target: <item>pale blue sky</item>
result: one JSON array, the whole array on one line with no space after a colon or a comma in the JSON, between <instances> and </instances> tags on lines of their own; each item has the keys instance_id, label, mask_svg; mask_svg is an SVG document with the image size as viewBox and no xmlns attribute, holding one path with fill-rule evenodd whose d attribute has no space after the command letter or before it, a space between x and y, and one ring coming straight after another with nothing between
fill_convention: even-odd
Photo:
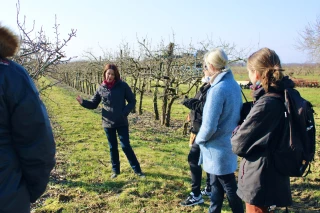
<instances>
[{"instance_id":1,"label":"pale blue sky","mask_svg":"<svg viewBox=\"0 0 320 213\"><path fill-rule=\"evenodd\" d=\"M158 44L160 40L170 41L174 31L176 43L187 45L191 40L194 45L210 36L216 43L220 40L235 44L240 48L252 47L254 51L262 47L268 47L275 50L279 55L283 63L302 63L308 60L306 53L300 52L295 48L299 34L308 23L314 23L320 13L320 0L270 0L266 1L260 0L178 0L163 0L159 1L135 0L56 0L52 1L38 0L20 0L20 17L26 16L28 26L32 26L34 19L37 29L42 26L52 39L53 27L56 14L60 25L60 37L65 39L71 28L77 29L77 37L71 40L66 50L67 56L82 56L85 50L91 51L97 56L102 54L100 47L109 50L115 50L119 47L120 43L124 41L137 48L136 42L137 38L147 37L152 40L153 45ZM3 25L9 26L17 32L16 21L16 1L0 0L1 9L0 20Z\"/></svg>"}]
</instances>

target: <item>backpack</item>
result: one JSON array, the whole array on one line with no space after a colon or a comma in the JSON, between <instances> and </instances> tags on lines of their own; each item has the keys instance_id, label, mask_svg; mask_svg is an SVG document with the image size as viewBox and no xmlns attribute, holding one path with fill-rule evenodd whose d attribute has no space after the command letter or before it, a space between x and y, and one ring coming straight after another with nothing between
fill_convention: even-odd
<instances>
[{"instance_id":1,"label":"backpack","mask_svg":"<svg viewBox=\"0 0 320 213\"><path fill-rule=\"evenodd\" d=\"M284 139L284 141L280 142L273 152L274 161L276 170L283 175L293 177L305 177L310 171L310 164L314 159L316 139L316 133L313 107L311 103L302 97L298 91L292 88L284 89L284 97L274 93L269 93L266 95L281 98L284 102L286 110L286 116L288 124L289 138Z\"/></svg>"}]
</instances>

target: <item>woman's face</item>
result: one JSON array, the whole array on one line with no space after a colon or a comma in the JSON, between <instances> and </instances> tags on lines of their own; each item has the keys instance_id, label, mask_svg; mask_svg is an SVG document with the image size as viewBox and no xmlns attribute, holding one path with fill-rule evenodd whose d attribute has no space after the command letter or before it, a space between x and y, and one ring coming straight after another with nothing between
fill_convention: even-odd
<instances>
[{"instance_id":1,"label":"woman's face","mask_svg":"<svg viewBox=\"0 0 320 213\"><path fill-rule=\"evenodd\" d=\"M114 81L115 77L114 70L110 69L108 69L105 73L105 80L108 82L110 82Z\"/></svg>"},{"instance_id":2,"label":"woman's face","mask_svg":"<svg viewBox=\"0 0 320 213\"><path fill-rule=\"evenodd\" d=\"M207 75L205 76L211 76L215 74L218 70L211 64L208 63L205 67L207 72Z\"/></svg>"},{"instance_id":3,"label":"woman's face","mask_svg":"<svg viewBox=\"0 0 320 213\"><path fill-rule=\"evenodd\" d=\"M248 76L252 84L255 85L256 83L259 79L258 73L254 70L252 70L248 68L247 67L248 72Z\"/></svg>"},{"instance_id":4,"label":"woman's face","mask_svg":"<svg viewBox=\"0 0 320 213\"><path fill-rule=\"evenodd\" d=\"M203 72L206 77L210 76L208 69L206 65L204 65L203 68Z\"/></svg>"}]
</instances>

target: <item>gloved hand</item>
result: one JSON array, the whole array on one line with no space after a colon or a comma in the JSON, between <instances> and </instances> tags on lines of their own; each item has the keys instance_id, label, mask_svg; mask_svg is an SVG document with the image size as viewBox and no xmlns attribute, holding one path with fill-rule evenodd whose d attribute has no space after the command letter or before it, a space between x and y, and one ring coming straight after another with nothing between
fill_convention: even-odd
<instances>
[{"instance_id":1,"label":"gloved hand","mask_svg":"<svg viewBox=\"0 0 320 213\"><path fill-rule=\"evenodd\" d=\"M193 109L192 106L194 103L198 101L198 99L191 98L189 99L184 99L182 102L183 105L190 109Z\"/></svg>"},{"instance_id":2,"label":"gloved hand","mask_svg":"<svg viewBox=\"0 0 320 213\"><path fill-rule=\"evenodd\" d=\"M190 99L189 100L188 96L185 96L183 100L182 102L181 100L181 104L185 105Z\"/></svg>"}]
</instances>

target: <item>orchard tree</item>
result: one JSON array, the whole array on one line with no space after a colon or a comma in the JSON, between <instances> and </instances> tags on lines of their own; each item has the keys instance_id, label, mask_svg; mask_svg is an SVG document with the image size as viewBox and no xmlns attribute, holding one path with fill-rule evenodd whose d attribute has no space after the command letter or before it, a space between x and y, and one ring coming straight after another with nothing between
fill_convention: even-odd
<instances>
[{"instance_id":1,"label":"orchard tree","mask_svg":"<svg viewBox=\"0 0 320 213\"><path fill-rule=\"evenodd\" d=\"M67 58L64 49L72 38L76 36L76 30L72 29L71 30L66 39L60 39L59 26L57 22L57 17L55 17L55 23L53 28L55 37L54 39L50 39L42 28L37 32L35 32L35 22L33 22L33 26L31 30L26 27L26 15L21 22L20 15L20 3L18 0L17 7L17 24L20 32L21 42L20 49L17 55L13 57L13 60L17 62L26 68L30 75L33 80L38 80L41 76L45 76L50 73L56 71L58 64L65 63L69 62L72 58L71 57ZM48 87L48 85L42 88L39 88L40 91Z\"/></svg>"},{"instance_id":2,"label":"orchard tree","mask_svg":"<svg viewBox=\"0 0 320 213\"><path fill-rule=\"evenodd\" d=\"M298 41L298 43L297 48L302 51L306 51L313 62L320 63L320 15L314 23L309 23L301 33L299 33L300 37Z\"/></svg>"}]
</instances>

